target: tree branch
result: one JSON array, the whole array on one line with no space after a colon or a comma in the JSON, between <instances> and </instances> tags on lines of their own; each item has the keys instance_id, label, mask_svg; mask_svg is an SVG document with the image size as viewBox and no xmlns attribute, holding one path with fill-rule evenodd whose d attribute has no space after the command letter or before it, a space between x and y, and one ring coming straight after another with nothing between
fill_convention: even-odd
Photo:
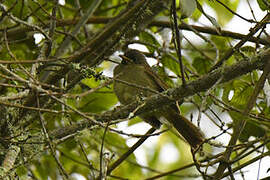
<instances>
[{"instance_id":1,"label":"tree branch","mask_svg":"<svg viewBox=\"0 0 270 180\"><path fill-rule=\"evenodd\" d=\"M178 27L183 30L192 31L192 29L188 26L190 26L197 31L203 33L220 36L227 37L240 40L246 37L246 35L244 34L234 32L225 30L220 30L220 32L217 32L215 28L193 25L189 25L181 23ZM9 41L21 39L22 37L27 38L27 33L32 31L32 28L26 27L18 27L20 28L16 28L7 30L7 34L9 37ZM87 24L106 24L113 20L115 18L113 17L92 17L88 19ZM75 25L80 20L76 19L74 20L66 19L58 19L56 25L58 27ZM171 28L171 24L170 21L166 20L154 20L148 26L152 27L150 26L164 27ZM270 45L270 43L268 40L259 38L257 37L250 37L249 42L259 43L263 45ZM0 32L4 30L0 29ZM47 23L46 26L48 26Z\"/></svg>"},{"instance_id":2,"label":"tree branch","mask_svg":"<svg viewBox=\"0 0 270 180\"><path fill-rule=\"evenodd\" d=\"M220 179L222 176L226 168L228 168L228 163L230 159L230 156L233 150L233 148L237 141L240 136L241 133L244 128L246 123L246 119L239 119L235 125L233 129L234 129L230 141L226 150L224 154L217 170L214 176L214 179ZM263 73L258 81L252 94L251 97L250 97L246 107L243 112L244 117L245 116L248 116L249 112L251 111L253 107L256 102L257 97L259 93L262 89L264 85L266 79L270 71L270 57L269 57L265 59L267 60L266 61Z\"/></svg>"},{"instance_id":3,"label":"tree branch","mask_svg":"<svg viewBox=\"0 0 270 180\"><path fill-rule=\"evenodd\" d=\"M102 122L106 122L119 119L123 119L129 116L130 113L136 109L135 116L136 116L142 113L156 109L187 97L192 96L200 92L206 91L214 85L218 80L220 83L225 83L238 77L246 74L254 70L263 69L265 65L270 57L270 49L267 49L256 56L252 57L250 61L243 60L231 66L219 68L206 75L205 75L198 79L189 83L184 87L180 86L180 87L170 89L160 94L154 95L146 99L142 102L137 101L126 106L121 106L121 107L111 111L108 111L100 115L97 115L94 117L96 121ZM94 125L93 122L88 121L84 120L76 124L62 128L56 129L49 134L54 138L60 138L64 137L69 134L75 133L87 127Z\"/></svg>"},{"instance_id":4,"label":"tree branch","mask_svg":"<svg viewBox=\"0 0 270 180\"><path fill-rule=\"evenodd\" d=\"M67 60L68 63L79 62L82 64L87 64L90 66L94 66L101 62L104 58L104 56L108 56L112 54L115 50L114 49L118 45L120 40L123 39L127 40L135 36L146 26L150 23L155 16L157 14L164 9L166 4L169 4L170 0L143 0L138 2L131 8L127 7L127 9L121 14L115 20L108 24L106 28L97 33L97 34L85 47L80 50ZM45 82L49 84L56 85L59 80L69 73L71 67L67 66L62 67L64 68L59 69L55 72L48 75L47 73L39 73L43 75L40 78L41 82ZM33 95L29 95L24 104L26 106L35 105L35 98ZM26 115L27 110L22 110L19 115L17 119L21 119ZM47 100L46 98L40 99L41 107ZM77 77L71 76L75 79Z\"/></svg>"}]
</instances>

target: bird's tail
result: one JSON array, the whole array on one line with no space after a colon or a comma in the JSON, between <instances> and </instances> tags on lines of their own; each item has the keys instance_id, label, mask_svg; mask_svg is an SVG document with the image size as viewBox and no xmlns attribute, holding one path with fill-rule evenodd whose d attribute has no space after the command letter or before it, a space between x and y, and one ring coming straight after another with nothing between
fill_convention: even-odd
<instances>
[{"instance_id":1,"label":"bird's tail","mask_svg":"<svg viewBox=\"0 0 270 180\"><path fill-rule=\"evenodd\" d=\"M204 136L200 130L191 122L183 116L173 109L166 109L166 113L163 114L163 115L173 126L184 138L193 148L197 148L204 140Z\"/></svg>"}]
</instances>

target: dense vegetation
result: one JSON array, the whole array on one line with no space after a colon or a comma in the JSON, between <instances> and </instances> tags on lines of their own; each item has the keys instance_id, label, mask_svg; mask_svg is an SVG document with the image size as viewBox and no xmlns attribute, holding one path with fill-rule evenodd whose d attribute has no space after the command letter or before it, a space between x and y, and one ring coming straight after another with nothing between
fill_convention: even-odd
<instances>
[{"instance_id":1,"label":"dense vegetation","mask_svg":"<svg viewBox=\"0 0 270 180\"><path fill-rule=\"evenodd\" d=\"M247 178L245 168L268 158L270 145L270 85L270 59L269 40L270 4L269 0L236 0L232 1L184 0L177 1L171 0L73 0L60 3L56 0L1 0L0 7L0 140L1 179L78 179L79 175L87 179L155 179L160 177L164 179L209 178L215 179L226 177L233 179ZM141 99L127 106L119 106L118 101L113 91L113 79L110 75L114 66L121 60L118 56L131 44L144 49L145 56L156 59L152 68L171 88L165 92L146 99ZM204 132L206 139L200 148L191 150L188 144L179 138L169 126L163 126L160 130L155 130L140 120L137 115L172 103L172 99L176 101L185 99L180 108L181 113L196 124ZM231 32L223 29L234 17L248 24L246 34L238 32L239 25L234 25ZM249 171L259 172L257 178L266 177L270 167L268 162L268 171L257 166ZM237 10L244 4L248 7L247 14L236 14ZM166 158L175 157L171 162L164 161L164 152ZM258 18L258 11L266 16ZM165 147L175 153L169 154ZM135 149L142 153L134 154ZM136 128L143 131L131 131Z\"/></svg>"}]
</instances>

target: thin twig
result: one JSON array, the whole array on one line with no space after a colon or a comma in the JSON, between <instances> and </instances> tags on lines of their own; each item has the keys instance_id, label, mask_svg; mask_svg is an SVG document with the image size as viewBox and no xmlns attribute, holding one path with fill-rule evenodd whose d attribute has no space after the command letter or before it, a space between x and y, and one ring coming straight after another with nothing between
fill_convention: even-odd
<instances>
[{"instance_id":1,"label":"thin twig","mask_svg":"<svg viewBox=\"0 0 270 180\"><path fill-rule=\"evenodd\" d=\"M221 162L214 176L216 178L214 179L218 179L221 178L225 170L228 166L228 162L230 158L230 156L233 150L233 147L236 143L241 133L245 126L246 122L246 120L244 119L239 119L239 121L237 121L234 127L234 131L231 137L229 144L229 146L226 150L224 154ZM245 109L244 108L243 115L246 116L247 116L253 107L256 101L256 99L259 93L263 87L266 79L270 71L270 60L268 57L268 61L266 63L263 73L258 81L252 94L248 101L248 102Z\"/></svg>"},{"instance_id":2,"label":"thin twig","mask_svg":"<svg viewBox=\"0 0 270 180\"><path fill-rule=\"evenodd\" d=\"M117 160L111 165L109 166L107 171L107 175L111 175L109 174L117 167L131 154L149 137L150 136L145 136L143 137L139 140L126 152ZM157 129L153 128L152 128L147 131L146 135L151 134ZM97 180L101 179L100 178L100 176L95 179Z\"/></svg>"},{"instance_id":3,"label":"thin twig","mask_svg":"<svg viewBox=\"0 0 270 180\"><path fill-rule=\"evenodd\" d=\"M257 22L251 19L248 19L240 15L232 10L226 5L222 2L218 0L215 0L230 12L234 15L235 15L244 20L251 23L257 23Z\"/></svg>"},{"instance_id":4,"label":"thin twig","mask_svg":"<svg viewBox=\"0 0 270 180\"><path fill-rule=\"evenodd\" d=\"M106 174L107 174L106 170L108 169L104 169L103 171L103 165L106 163L103 163L103 156L104 158L103 150L105 138L107 130L109 126L109 122L108 122L104 130L104 132L102 138L101 148L100 153L100 167L99 172L100 172L99 176L101 180L106 179Z\"/></svg>"},{"instance_id":5,"label":"thin twig","mask_svg":"<svg viewBox=\"0 0 270 180\"><path fill-rule=\"evenodd\" d=\"M172 29L174 30L175 38L174 40L175 44L175 48L177 53L179 65L180 67L180 69L182 81L183 88L184 87L186 86L186 82L185 77L184 68L182 60L181 47L180 36L180 32L179 32L177 19L178 19L176 11L176 0L172 0L172 5L171 10L173 18L173 27Z\"/></svg>"},{"instance_id":6,"label":"thin twig","mask_svg":"<svg viewBox=\"0 0 270 180\"><path fill-rule=\"evenodd\" d=\"M238 50L245 43L258 31L263 27L265 26L265 24L269 22L270 17L270 13L269 13L258 23L257 23L255 27L250 29L250 31L246 36L245 38L244 38L239 42L232 48L227 51L223 57L212 67L210 71L212 71L217 68L219 67L227 60L232 56L234 52Z\"/></svg>"},{"instance_id":7,"label":"thin twig","mask_svg":"<svg viewBox=\"0 0 270 180\"><path fill-rule=\"evenodd\" d=\"M39 110L39 117L40 117L39 119L42 126L42 130L47 140L52 154L58 166L60 173L63 175L64 179L69 179L68 173L65 170L58 158L57 158L54 145L50 138L46 128L45 125L45 120L41 112ZM39 100L38 93L36 93L37 106L39 109L40 105Z\"/></svg>"}]
</instances>

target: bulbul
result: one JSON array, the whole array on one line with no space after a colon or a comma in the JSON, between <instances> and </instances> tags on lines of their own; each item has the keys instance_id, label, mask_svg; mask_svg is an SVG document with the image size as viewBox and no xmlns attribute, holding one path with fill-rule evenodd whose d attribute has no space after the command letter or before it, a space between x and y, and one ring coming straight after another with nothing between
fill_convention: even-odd
<instances>
[{"instance_id":1,"label":"bulbul","mask_svg":"<svg viewBox=\"0 0 270 180\"><path fill-rule=\"evenodd\" d=\"M137 50L132 49L128 49L123 56L121 56L122 59L121 64L117 65L114 70L114 91L119 100L121 104L126 105L131 103L135 101L139 98L147 97L155 94L155 92L161 92L169 88L163 80L162 81L159 77L151 68L148 64L145 57L142 53ZM160 117L164 117L175 128L193 148L197 148L204 140L204 137L200 130L192 123L187 119L180 114L176 105L177 104L171 104L171 105L160 108L154 111L141 114L140 117L145 121L157 129L161 127Z\"/></svg>"}]
</instances>

